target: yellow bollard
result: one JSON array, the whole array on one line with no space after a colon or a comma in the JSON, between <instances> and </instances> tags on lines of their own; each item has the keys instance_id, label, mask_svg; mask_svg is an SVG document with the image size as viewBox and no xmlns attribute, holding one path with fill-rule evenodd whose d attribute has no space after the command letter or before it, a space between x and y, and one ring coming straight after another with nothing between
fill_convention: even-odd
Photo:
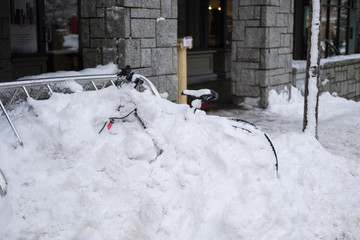
<instances>
[{"instance_id":1,"label":"yellow bollard","mask_svg":"<svg viewBox=\"0 0 360 240\"><path fill-rule=\"evenodd\" d=\"M177 43L178 63L178 101L176 101L180 104L186 104L187 102L187 97L180 94L187 88L187 49L191 49L192 47L192 38L190 37L186 37L184 38L179 38Z\"/></svg>"}]
</instances>

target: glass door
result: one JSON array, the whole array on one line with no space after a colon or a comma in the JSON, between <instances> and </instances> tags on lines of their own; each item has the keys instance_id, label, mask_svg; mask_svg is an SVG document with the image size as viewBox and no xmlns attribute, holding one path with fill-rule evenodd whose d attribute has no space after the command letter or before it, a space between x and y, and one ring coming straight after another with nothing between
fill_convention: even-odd
<instances>
[{"instance_id":1,"label":"glass door","mask_svg":"<svg viewBox=\"0 0 360 240\"><path fill-rule=\"evenodd\" d=\"M48 58L48 71L51 72L62 70L79 70L79 39L78 16L78 0L44 0L45 14L46 40L46 51Z\"/></svg>"}]
</instances>

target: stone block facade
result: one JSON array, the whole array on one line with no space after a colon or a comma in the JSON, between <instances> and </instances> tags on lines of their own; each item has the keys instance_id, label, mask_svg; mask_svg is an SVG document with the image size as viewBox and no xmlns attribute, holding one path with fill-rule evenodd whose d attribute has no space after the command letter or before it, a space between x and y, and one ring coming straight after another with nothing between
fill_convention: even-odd
<instances>
[{"instance_id":1,"label":"stone block facade","mask_svg":"<svg viewBox=\"0 0 360 240\"><path fill-rule=\"evenodd\" d=\"M110 62L117 64L121 68L126 65L130 65L136 73L142 74L150 79L161 92L167 91L171 100L177 99L177 4L177 0L89 0L81 2L82 18L81 16L83 59L84 67L94 67L99 64L106 64Z\"/></svg>"},{"instance_id":2,"label":"stone block facade","mask_svg":"<svg viewBox=\"0 0 360 240\"><path fill-rule=\"evenodd\" d=\"M347 57L337 57L325 59L321 59L320 78L321 83L320 86L320 91L327 91L331 93L337 93L338 96L357 101L360 101L360 54L350 55ZM293 85L298 88L303 89L306 75L306 63L304 60L302 64L294 64L293 73Z\"/></svg>"},{"instance_id":3,"label":"stone block facade","mask_svg":"<svg viewBox=\"0 0 360 240\"><path fill-rule=\"evenodd\" d=\"M293 0L233 0L233 17L232 66L231 72L232 76L232 91L235 103L239 103L243 101L245 97L249 97L260 98L259 106L263 107L267 106L268 93L270 89L275 89L279 90L291 85L292 77L292 53L294 2Z\"/></svg>"}]
</instances>

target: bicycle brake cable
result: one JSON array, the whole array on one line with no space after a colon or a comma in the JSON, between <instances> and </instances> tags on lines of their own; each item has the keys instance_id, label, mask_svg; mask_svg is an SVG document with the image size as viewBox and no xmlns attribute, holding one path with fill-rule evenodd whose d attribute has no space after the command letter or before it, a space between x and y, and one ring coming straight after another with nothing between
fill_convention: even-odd
<instances>
[{"instance_id":1,"label":"bicycle brake cable","mask_svg":"<svg viewBox=\"0 0 360 240\"><path fill-rule=\"evenodd\" d=\"M106 124L109 131L112 126L112 125L115 121L116 120L121 120L126 118L131 115L131 114L135 112L136 114L137 108L136 108L134 109L126 115L122 117L111 117L110 116L109 121L110 122L106 121L101 129L98 134L100 134L106 126ZM134 115L140 120L140 121L143 127L145 128L147 127L144 127L142 120L141 121L137 114Z\"/></svg>"}]
</instances>

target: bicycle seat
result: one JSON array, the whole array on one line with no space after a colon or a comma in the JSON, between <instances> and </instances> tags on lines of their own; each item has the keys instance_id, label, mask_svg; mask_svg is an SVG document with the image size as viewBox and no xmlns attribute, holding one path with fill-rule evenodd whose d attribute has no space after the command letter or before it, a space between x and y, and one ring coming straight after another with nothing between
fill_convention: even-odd
<instances>
[{"instance_id":1,"label":"bicycle seat","mask_svg":"<svg viewBox=\"0 0 360 240\"><path fill-rule=\"evenodd\" d=\"M182 95L188 96L193 98L196 99L200 99L203 103L207 102L211 100L217 100L218 98L218 93L212 90L208 89L201 89L197 90L184 90L182 93Z\"/></svg>"}]
</instances>

